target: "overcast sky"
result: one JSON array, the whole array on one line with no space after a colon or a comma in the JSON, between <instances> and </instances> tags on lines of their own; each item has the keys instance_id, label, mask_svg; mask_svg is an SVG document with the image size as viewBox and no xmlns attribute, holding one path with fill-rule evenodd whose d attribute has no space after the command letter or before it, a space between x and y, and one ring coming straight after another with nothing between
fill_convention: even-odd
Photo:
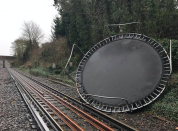
<instances>
[{"instance_id":1,"label":"overcast sky","mask_svg":"<svg viewBox=\"0 0 178 131\"><path fill-rule=\"evenodd\" d=\"M49 38L51 34L51 27L53 19L57 14L57 12L54 6L53 5L53 1L55 0L0 0L0 55L12 55L12 52L10 48L12 42L21 36L21 32L22 25L24 21L33 21L40 26L40 27L43 31L45 35L45 40L46 42Z\"/></svg>"}]
</instances>

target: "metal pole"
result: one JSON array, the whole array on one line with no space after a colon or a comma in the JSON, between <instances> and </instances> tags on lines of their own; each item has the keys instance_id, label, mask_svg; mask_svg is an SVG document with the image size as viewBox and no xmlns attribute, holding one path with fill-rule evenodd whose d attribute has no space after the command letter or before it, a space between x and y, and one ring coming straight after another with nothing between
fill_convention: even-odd
<instances>
[{"instance_id":1,"label":"metal pole","mask_svg":"<svg viewBox=\"0 0 178 131\"><path fill-rule=\"evenodd\" d=\"M171 72L169 73L172 73L172 42L170 38L170 48L169 46L170 50L170 68Z\"/></svg>"}]
</instances>

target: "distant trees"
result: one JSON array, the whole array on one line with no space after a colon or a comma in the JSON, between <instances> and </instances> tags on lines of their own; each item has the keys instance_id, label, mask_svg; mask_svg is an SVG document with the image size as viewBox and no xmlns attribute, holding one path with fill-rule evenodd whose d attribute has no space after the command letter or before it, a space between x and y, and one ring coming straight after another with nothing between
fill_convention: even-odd
<instances>
[{"instance_id":1,"label":"distant trees","mask_svg":"<svg viewBox=\"0 0 178 131\"><path fill-rule=\"evenodd\" d=\"M53 36L51 36L53 40L59 39L61 35L62 36L65 36L65 25L62 25L65 23L62 23L61 19L59 17L55 17L53 20L53 24L51 28L53 29L51 31L52 35Z\"/></svg>"},{"instance_id":2,"label":"distant trees","mask_svg":"<svg viewBox=\"0 0 178 131\"><path fill-rule=\"evenodd\" d=\"M61 34L62 30L64 30L61 24L60 23L60 18L56 17L54 20L54 28L52 28L53 35L52 41L44 43L41 43L41 40L42 42L44 36L41 29L40 29L39 25L38 25L32 21L26 22L23 23L22 28L22 33L21 37L12 42L12 50L14 54L17 58L15 62L14 61L14 65L18 66L19 65L25 64L26 66L27 67L32 68L30 67L35 67L41 63L41 67L51 66L50 65L51 63L55 63L59 65L60 63L61 65L61 61L65 61L66 57L70 56L69 55L70 49L68 43L67 45L67 40L63 36L66 34ZM62 32L65 33L65 31ZM41 44L41 46L38 45Z\"/></svg>"},{"instance_id":3,"label":"distant trees","mask_svg":"<svg viewBox=\"0 0 178 131\"><path fill-rule=\"evenodd\" d=\"M44 37L44 35L39 25L38 26L35 22L31 21L27 21L29 22L24 22L22 26L22 36L25 40L29 41L29 42L32 46L37 47L39 46L39 44Z\"/></svg>"},{"instance_id":4,"label":"distant trees","mask_svg":"<svg viewBox=\"0 0 178 131\"><path fill-rule=\"evenodd\" d=\"M88 15L88 10L86 9L86 5L85 1L81 0L73 1L75 0L68 0L70 1L62 0L56 0L55 3L56 6L59 10L59 12L61 16L59 25L55 27L61 27L58 33L59 35L63 36L65 35L67 39L69 45L71 45L75 43L79 45L82 49L82 50L87 51L88 49L91 45L92 40L91 37L91 21L89 13Z\"/></svg>"},{"instance_id":5,"label":"distant trees","mask_svg":"<svg viewBox=\"0 0 178 131\"><path fill-rule=\"evenodd\" d=\"M42 32L42 31L39 26L40 25L38 25L34 22L32 21L28 21L30 22L24 22L22 26L22 34L23 40L24 38L27 42L28 41L26 45L26 46L23 56L23 60L24 62L29 59L30 55L30 54L33 50L34 49L39 47L39 44L42 39L43 39L44 35Z\"/></svg>"},{"instance_id":6,"label":"distant trees","mask_svg":"<svg viewBox=\"0 0 178 131\"><path fill-rule=\"evenodd\" d=\"M66 59L67 56L68 58L70 51L70 49L65 38L59 38L59 39L52 41L54 42L49 42L42 44L40 56L40 60L43 62L50 63L57 63L55 64L59 63L57 64L61 63L62 60Z\"/></svg>"},{"instance_id":7,"label":"distant trees","mask_svg":"<svg viewBox=\"0 0 178 131\"><path fill-rule=\"evenodd\" d=\"M27 40L26 42L23 38L19 38L17 39L13 42L12 43L12 47L11 47L15 56L20 56L18 57L22 59L24 51L25 51Z\"/></svg>"},{"instance_id":8,"label":"distant trees","mask_svg":"<svg viewBox=\"0 0 178 131\"><path fill-rule=\"evenodd\" d=\"M27 21L29 22L24 22L22 26L22 32L21 37L15 40L12 44L12 50L15 56L16 56L18 60L17 64L20 64L26 62L29 58L33 50L38 48L39 46L39 44L42 40L44 36L41 29L40 30L39 24L38 26L35 22L31 21Z\"/></svg>"},{"instance_id":9,"label":"distant trees","mask_svg":"<svg viewBox=\"0 0 178 131\"><path fill-rule=\"evenodd\" d=\"M54 0L54 4L58 10L61 16L60 21L56 27L56 28L60 28L60 24L65 30L59 30L58 34L65 34L68 41L70 45L75 43L79 45L82 49L87 51L89 48L107 36L104 26L106 24L135 22L139 22L142 26L144 32L143 33L149 36L156 38L167 38L178 39L178 35L176 35L178 31L178 8L177 10L178 4L178 0L119 0ZM125 30L122 31L128 31L130 27L133 31L141 32L135 26L131 26ZM119 32L119 31L115 29L111 31L111 34L115 34Z\"/></svg>"},{"instance_id":10,"label":"distant trees","mask_svg":"<svg viewBox=\"0 0 178 131\"><path fill-rule=\"evenodd\" d=\"M13 54L13 55L17 57L17 61L15 61L19 64L22 64L23 62L23 56L27 46L28 41L26 41L26 40L22 38L19 38L17 39L13 42L12 43L11 50L12 48Z\"/></svg>"}]
</instances>

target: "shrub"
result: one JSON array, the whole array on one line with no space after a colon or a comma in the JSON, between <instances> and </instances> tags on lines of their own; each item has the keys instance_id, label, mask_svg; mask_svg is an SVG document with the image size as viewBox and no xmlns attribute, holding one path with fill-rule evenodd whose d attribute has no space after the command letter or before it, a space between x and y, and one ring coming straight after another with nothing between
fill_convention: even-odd
<instances>
[{"instance_id":1,"label":"shrub","mask_svg":"<svg viewBox=\"0 0 178 131\"><path fill-rule=\"evenodd\" d=\"M164 117L172 121L178 122L178 83L176 82L169 84L166 88L162 95L153 103L148 106L147 110L152 112L155 115ZM174 73L173 77L177 76Z\"/></svg>"}]
</instances>

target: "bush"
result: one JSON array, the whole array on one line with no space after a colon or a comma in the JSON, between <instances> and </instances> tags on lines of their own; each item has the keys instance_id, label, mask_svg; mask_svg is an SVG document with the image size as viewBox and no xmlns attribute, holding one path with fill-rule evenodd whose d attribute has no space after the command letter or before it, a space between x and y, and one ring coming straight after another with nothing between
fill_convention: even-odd
<instances>
[{"instance_id":1,"label":"bush","mask_svg":"<svg viewBox=\"0 0 178 131\"><path fill-rule=\"evenodd\" d=\"M43 69L39 68L34 68L30 70L30 74L37 76L47 77L51 74L49 72Z\"/></svg>"}]
</instances>

